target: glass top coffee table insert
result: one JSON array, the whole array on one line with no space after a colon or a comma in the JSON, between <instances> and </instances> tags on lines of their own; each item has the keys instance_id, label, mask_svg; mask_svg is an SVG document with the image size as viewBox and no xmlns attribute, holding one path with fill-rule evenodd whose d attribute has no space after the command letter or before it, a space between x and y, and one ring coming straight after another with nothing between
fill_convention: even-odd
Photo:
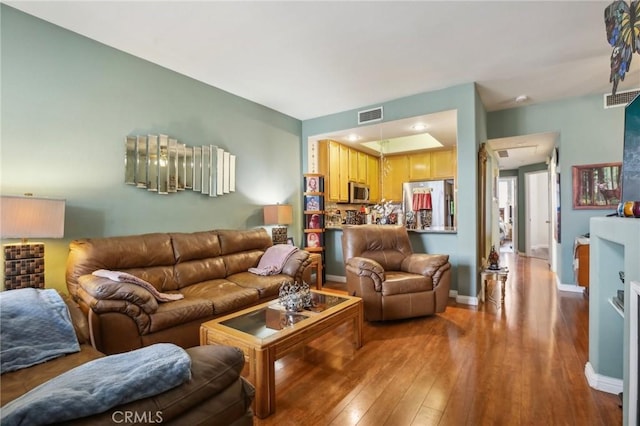
<instances>
[{"instance_id":1,"label":"glass top coffee table insert","mask_svg":"<svg viewBox=\"0 0 640 426\"><path fill-rule=\"evenodd\" d=\"M254 413L262 419L275 411L275 377L274 364L276 360L304 345L341 324L352 322L353 326L355 348L362 347L363 306L360 298L312 290L313 306L300 312L288 313L276 300L209 321L201 325L200 333L200 344L224 344L238 347L243 350L249 371L248 379L255 387Z\"/></svg>"}]
</instances>

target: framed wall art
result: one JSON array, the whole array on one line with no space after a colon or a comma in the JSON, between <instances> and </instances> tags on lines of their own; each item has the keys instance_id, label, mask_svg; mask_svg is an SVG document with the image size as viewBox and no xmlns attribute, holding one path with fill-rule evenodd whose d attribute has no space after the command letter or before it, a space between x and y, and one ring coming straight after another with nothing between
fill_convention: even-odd
<instances>
[{"instance_id":1,"label":"framed wall art","mask_svg":"<svg viewBox=\"0 0 640 426\"><path fill-rule=\"evenodd\" d=\"M573 166L572 169L573 193L573 209L616 209L621 199L621 167L622 163L608 163Z\"/></svg>"}]
</instances>

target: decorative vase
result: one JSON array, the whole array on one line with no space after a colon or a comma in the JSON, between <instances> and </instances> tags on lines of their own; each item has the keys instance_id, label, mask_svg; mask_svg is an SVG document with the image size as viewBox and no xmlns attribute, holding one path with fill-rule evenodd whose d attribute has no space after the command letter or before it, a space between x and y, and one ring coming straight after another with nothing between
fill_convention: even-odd
<instances>
[{"instance_id":1,"label":"decorative vase","mask_svg":"<svg viewBox=\"0 0 640 426\"><path fill-rule=\"evenodd\" d=\"M640 201L635 201L633 207L633 216L636 218L640 218Z\"/></svg>"},{"instance_id":2,"label":"decorative vase","mask_svg":"<svg viewBox=\"0 0 640 426\"><path fill-rule=\"evenodd\" d=\"M305 308L311 306L311 293L308 284L304 283L300 284L296 282L291 283L286 282L281 285L279 292L279 302L284 307L287 312L298 312Z\"/></svg>"},{"instance_id":3,"label":"decorative vase","mask_svg":"<svg viewBox=\"0 0 640 426\"><path fill-rule=\"evenodd\" d=\"M633 211L634 203L633 201L626 201L624 204L624 216L627 217L634 217Z\"/></svg>"},{"instance_id":4,"label":"decorative vase","mask_svg":"<svg viewBox=\"0 0 640 426\"><path fill-rule=\"evenodd\" d=\"M492 244L491 249L489 255L488 254L489 269L496 270L500 269L499 264L499 255L497 251L495 250L495 246L493 245Z\"/></svg>"}]
</instances>

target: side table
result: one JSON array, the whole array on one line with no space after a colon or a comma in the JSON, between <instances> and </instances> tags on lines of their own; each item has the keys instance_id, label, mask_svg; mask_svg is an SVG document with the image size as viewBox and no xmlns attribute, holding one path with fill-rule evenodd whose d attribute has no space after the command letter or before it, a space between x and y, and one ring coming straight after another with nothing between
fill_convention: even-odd
<instances>
[{"instance_id":1,"label":"side table","mask_svg":"<svg viewBox=\"0 0 640 426\"><path fill-rule=\"evenodd\" d=\"M317 252L310 252L309 257L311 262L309 266L316 269L316 289L321 291L323 287L322 268L323 270L322 259L322 254Z\"/></svg>"},{"instance_id":2,"label":"side table","mask_svg":"<svg viewBox=\"0 0 640 426\"><path fill-rule=\"evenodd\" d=\"M506 267L495 269L485 268L481 273L481 284L480 301L493 304L496 308L500 308L501 304L504 302L506 282L508 277L508 268Z\"/></svg>"}]
</instances>

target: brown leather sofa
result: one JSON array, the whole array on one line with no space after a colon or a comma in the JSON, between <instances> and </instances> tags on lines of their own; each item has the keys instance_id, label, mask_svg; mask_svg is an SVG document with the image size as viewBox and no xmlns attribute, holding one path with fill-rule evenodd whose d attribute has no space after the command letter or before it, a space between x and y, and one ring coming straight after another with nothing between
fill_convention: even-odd
<instances>
[{"instance_id":1,"label":"brown leather sofa","mask_svg":"<svg viewBox=\"0 0 640 426\"><path fill-rule=\"evenodd\" d=\"M215 346L211 345L186 349L191 358L191 379L185 383L158 395L115 407L102 413L66 422L67 425L98 425L131 424L131 421L125 421L126 416L138 416L138 423L160 423L168 425L253 425L253 415L251 406L254 396L254 387L240 376L244 363L244 355L239 349L228 346ZM93 348L89 341L89 327L84 314L70 298L62 295L67 304L80 346L80 352L69 354L40 364L3 374L0 381L0 405L3 406L43 383L69 370L105 355Z\"/></svg>"},{"instance_id":2,"label":"brown leather sofa","mask_svg":"<svg viewBox=\"0 0 640 426\"><path fill-rule=\"evenodd\" d=\"M299 250L288 259L279 275L261 276L248 272L249 268L256 267L265 250L272 245L272 240L264 228L248 230L217 230L188 233L158 233L128 236L76 240L71 242L66 271L66 281L69 292L88 316L92 342L97 349L108 354L123 352L161 342L173 343L186 348L198 345L200 324L216 317L276 298L282 282L302 281L310 262L306 251ZM149 291L134 284L112 281L91 274L98 269L103 269L126 272L151 283L159 292L183 294L185 299L159 304Z\"/></svg>"},{"instance_id":3,"label":"brown leather sofa","mask_svg":"<svg viewBox=\"0 0 640 426\"><path fill-rule=\"evenodd\" d=\"M451 268L448 255L436 254L413 253L407 230L403 226L380 225L360 225L343 227L342 245L348 293L363 298L365 318L370 321L390 320L429 315L445 311L449 295L451 275Z\"/></svg>"}]
</instances>

